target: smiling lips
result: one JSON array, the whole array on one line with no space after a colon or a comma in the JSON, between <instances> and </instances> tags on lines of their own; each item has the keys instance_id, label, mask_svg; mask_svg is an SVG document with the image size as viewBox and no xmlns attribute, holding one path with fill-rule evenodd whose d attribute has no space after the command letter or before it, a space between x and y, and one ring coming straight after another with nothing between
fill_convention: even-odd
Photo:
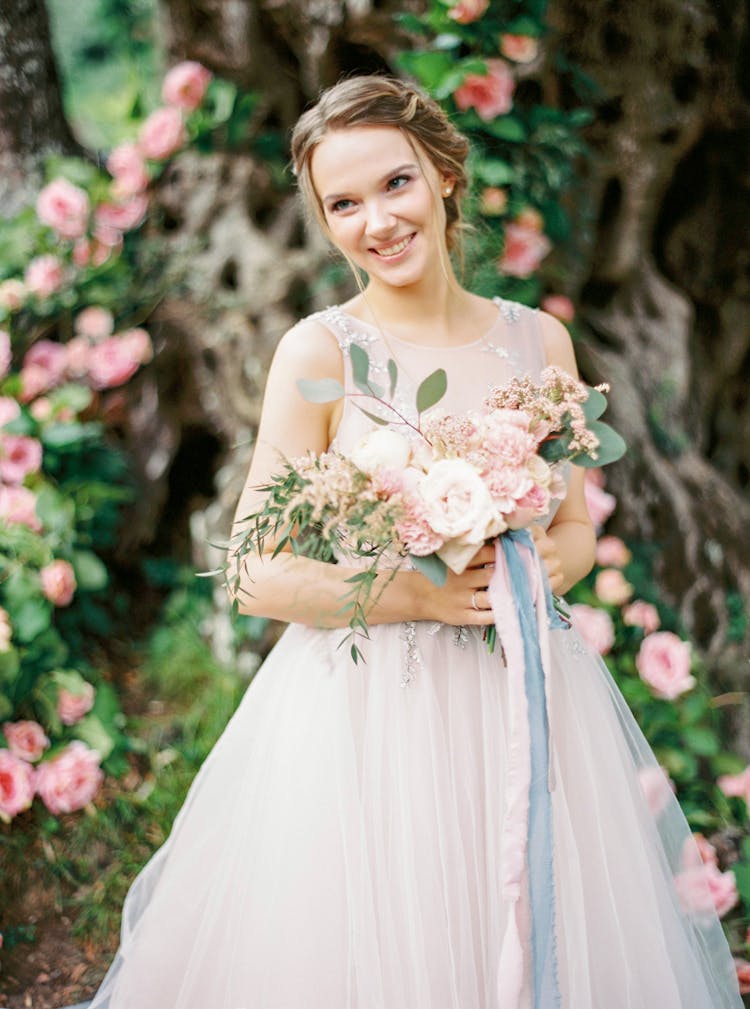
<instances>
[{"instance_id":1,"label":"smiling lips","mask_svg":"<svg viewBox=\"0 0 750 1009\"><path fill-rule=\"evenodd\" d=\"M378 249L374 248L370 250L381 258L389 258L396 257L405 250L410 243L414 236L414 232L399 241L389 246Z\"/></svg>"}]
</instances>

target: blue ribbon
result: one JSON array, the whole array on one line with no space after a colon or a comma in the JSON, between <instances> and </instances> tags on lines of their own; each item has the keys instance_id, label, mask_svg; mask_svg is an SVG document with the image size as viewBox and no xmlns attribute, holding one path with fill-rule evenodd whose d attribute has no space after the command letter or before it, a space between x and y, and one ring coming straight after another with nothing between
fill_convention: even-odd
<instances>
[{"instance_id":1,"label":"blue ribbon","mask_svg":"<svg viewBox=\"0 0 750 1009\"><path fill-rule=\"evenodd\" d=\"M507 532L500 537L509 574L512 593L515 602L523 641L525 665L525 686L529 722L531 775L529 797L528 848L528 870L531 929L534 1009L557 1009L561 1004L557 967L557 954L555 938L555 898L553 856L552 810L548 779L549 757L549 729L542 658L539 643L536 613L526 570L519 549L520 545L534 551L533 539L527 529ZM561 628L566 626L555 610L549 584L544 578L547 615L552 627Z\"/></svg>"}]
</instances>

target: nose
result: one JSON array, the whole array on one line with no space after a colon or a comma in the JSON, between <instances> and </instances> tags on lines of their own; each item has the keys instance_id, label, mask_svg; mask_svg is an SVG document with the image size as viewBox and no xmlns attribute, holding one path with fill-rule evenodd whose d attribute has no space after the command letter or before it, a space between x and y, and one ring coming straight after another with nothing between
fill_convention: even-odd
<instances>
[{"instance_id":1,"label":"nose","mask_svg":"<svg viewBox=\"0 0 750 1009\"><path fill-rule=\"evenodd\" d=\"M396 227L396 219L382 198L376 198L367 202L366 209L366 222L368 235L377 240L390 236Z\"/></svg>"}]
</instances>

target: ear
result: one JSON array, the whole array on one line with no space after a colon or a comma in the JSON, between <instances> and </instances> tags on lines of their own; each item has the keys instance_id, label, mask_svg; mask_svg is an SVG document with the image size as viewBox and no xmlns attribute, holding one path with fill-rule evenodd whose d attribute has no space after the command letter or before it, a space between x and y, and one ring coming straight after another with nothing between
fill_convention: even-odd
<instances>
[{"instance_id":1,"label":"ear","mask_svg":"<svg viewBox=\"0 0 750 1009\"><path fill-rule=\"evenodd\" d=\"M441 180L441 194L443 198L449 198L453 193L455 186L455 178L451 176L443 176Z\"/></svg>"}]
</instances>

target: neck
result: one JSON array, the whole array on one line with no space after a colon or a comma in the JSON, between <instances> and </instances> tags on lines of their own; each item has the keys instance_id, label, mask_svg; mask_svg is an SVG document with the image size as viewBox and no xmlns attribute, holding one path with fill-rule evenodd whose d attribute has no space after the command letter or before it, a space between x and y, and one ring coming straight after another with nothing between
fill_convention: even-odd
<instances>
[{"instance_id":1,"label":"neck","mask_svg":"<svg viewBox=\"0 0 750 1009\"><path fill-rule=\"evenodd\" d=\"M369 283L361 300L362 317L385 327L390 331L396 333L403 331L416 335L422 330L449 332L464 312L469 295L461 288L453 275L446 277L441 273L440 278L432 278L408 287L394 287L374 281Z\"/></svg>"}]
</instances>

